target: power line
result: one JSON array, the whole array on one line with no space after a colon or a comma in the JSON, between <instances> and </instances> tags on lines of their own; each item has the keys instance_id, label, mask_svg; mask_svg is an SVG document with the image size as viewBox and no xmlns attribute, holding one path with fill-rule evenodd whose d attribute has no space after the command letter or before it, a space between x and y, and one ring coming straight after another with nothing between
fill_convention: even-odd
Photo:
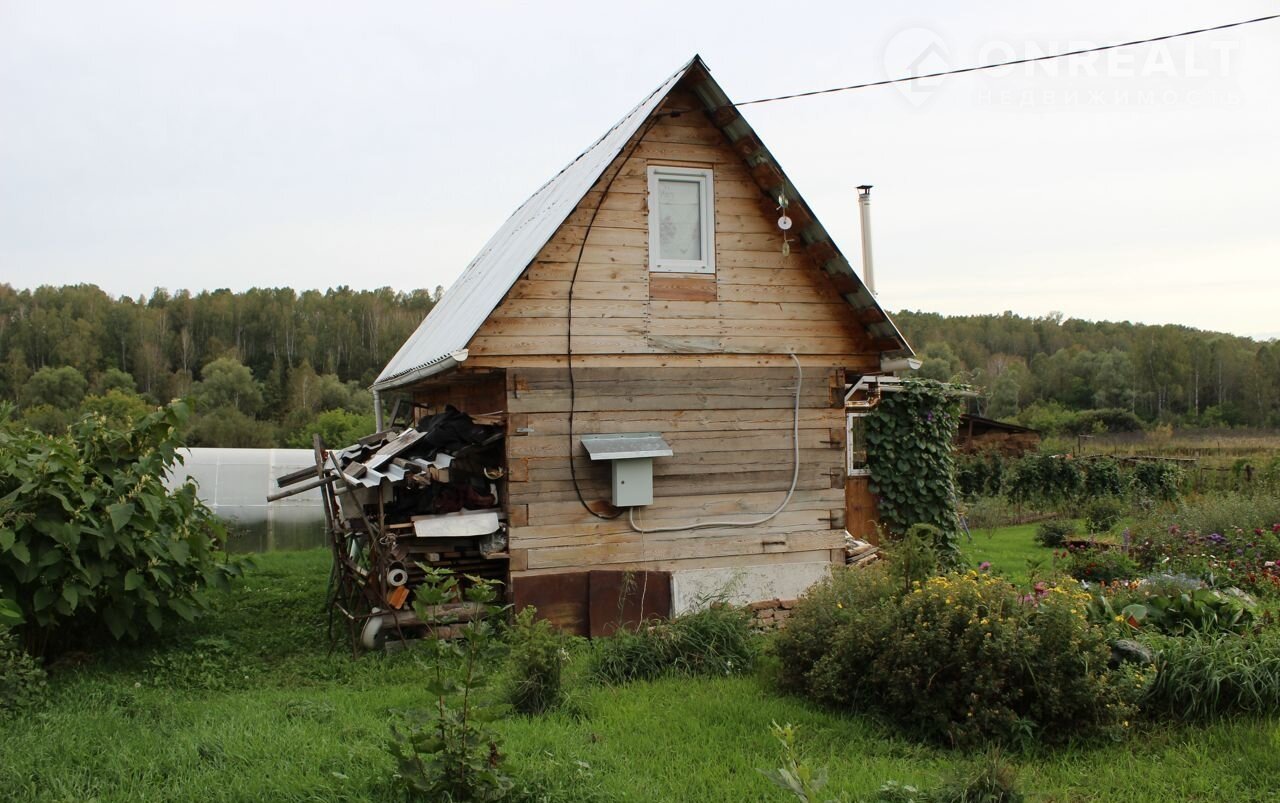
<instances>
[{"instance_id":1,"label":"power line","mask_svg":"<svg viewBox=\"0 0 1280 803\"><path fill-rule=\"evenodd\" d=\"M1012 66L1046 61L1152 43L1217 31L1273 20L1280 19L1280 14L1266 16L1209 27L1125 42L1089 48L936 72L922 75L913 75L858 84L796 93L727 104L726 107L739 107L881 86Z\"/></svg>"}]
</instances>

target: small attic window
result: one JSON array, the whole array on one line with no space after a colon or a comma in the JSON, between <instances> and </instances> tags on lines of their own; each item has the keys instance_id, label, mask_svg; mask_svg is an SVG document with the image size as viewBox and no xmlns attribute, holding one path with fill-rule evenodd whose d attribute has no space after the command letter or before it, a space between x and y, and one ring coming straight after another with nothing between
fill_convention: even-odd
<instances>
[{"instance_id":1,"label":"small attic window","mask_svg":"<svg viewBox=\"0 0 1280 803\"><path fill-rule=\"evenodd\" d=\"M650 270L660 272L714 273L714 231L712 170L657 166L648 167L649 246Z\"/></svg>"}]
</instances>

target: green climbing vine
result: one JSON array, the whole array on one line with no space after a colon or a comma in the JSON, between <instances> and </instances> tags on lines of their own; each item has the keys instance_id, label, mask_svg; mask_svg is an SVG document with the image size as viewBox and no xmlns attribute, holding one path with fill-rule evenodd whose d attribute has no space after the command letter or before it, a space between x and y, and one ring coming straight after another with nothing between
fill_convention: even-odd
<instances>
[{"instance_id":1,"label":"green climbing vine","mask_svg":"<svg viewBox=\"0 0 1280 803\"><path fill-rule=\"evenodd\" d=\"M907 380L897 392L885 392L867 420L868 465L871 473L871 490L878 496L881 521L894 536L903 536L913 525L924 524L937 528L941 544L952 543L959 529L954 480L953 442L958 425L961 405L954 388L929 380Z\"/></svg>"}]
</instances>

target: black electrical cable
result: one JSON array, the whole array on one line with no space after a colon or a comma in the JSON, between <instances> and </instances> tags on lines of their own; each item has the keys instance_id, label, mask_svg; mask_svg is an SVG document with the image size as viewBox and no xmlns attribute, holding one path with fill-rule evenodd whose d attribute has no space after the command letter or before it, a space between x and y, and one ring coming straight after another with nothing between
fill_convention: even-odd
<instances>
[{"instance_id":1,"label":"black electrical cable","mask_svg":"<svg viewBox=\"0 0 1280 803\"><path fill-rule=\"evenodd\" d=\"M846 86L815 90L726 104L722 108L739 107L841 92L993 69L1009 66L1040 62L1163 41L1233 28L1273 20L1280 19L1280 13L1256 18L1182 32L1077 50L955 69L920 75L913 75Z\"/></svg>"},{"instance_id":2,"label":"black electrical cable","mask_svg":"<svg viewBox=\"0 0 1280 803\"><path fill-rule=\"evenodd\" d=\"M574 456L574 422L576 403L576 386L573 366L572 333L574 288L588 237L605 198L617 178L645 136L663 116L678 116L681 112L653 115L626 151L613 174L603 188L585 228L575 262L568 290L568 305L566 313L567 348L566 355L569 376L570 404L568 425L569 462L574 489L581 506L595 517L606 520L616 519L624 513L623 509L611 515L602 514L591 508L585 499L578 481Z\"/></svg>"}]
</instances>

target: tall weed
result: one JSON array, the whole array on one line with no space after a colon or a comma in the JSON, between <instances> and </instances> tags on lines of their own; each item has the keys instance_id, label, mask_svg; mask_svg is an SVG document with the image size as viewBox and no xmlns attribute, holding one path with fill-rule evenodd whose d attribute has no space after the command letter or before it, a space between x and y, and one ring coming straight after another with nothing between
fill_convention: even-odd
<instances>
[{"instance_id":1,"label":"tall weed","mask_svg":"<svg viewBox=\"0 0 1280 803\"><path fill-rule=\"evenodd\" d=\"M750 671L755 664L758 637L752 632L749 617L745 610L713 603L706 608L674 617L670 620L645 623L636 630L621 630L612 636L594 641L587 673L599 682L614 684L637 680L649 680L668 675L732 675Z\"/></svg>"}]
</instances>

